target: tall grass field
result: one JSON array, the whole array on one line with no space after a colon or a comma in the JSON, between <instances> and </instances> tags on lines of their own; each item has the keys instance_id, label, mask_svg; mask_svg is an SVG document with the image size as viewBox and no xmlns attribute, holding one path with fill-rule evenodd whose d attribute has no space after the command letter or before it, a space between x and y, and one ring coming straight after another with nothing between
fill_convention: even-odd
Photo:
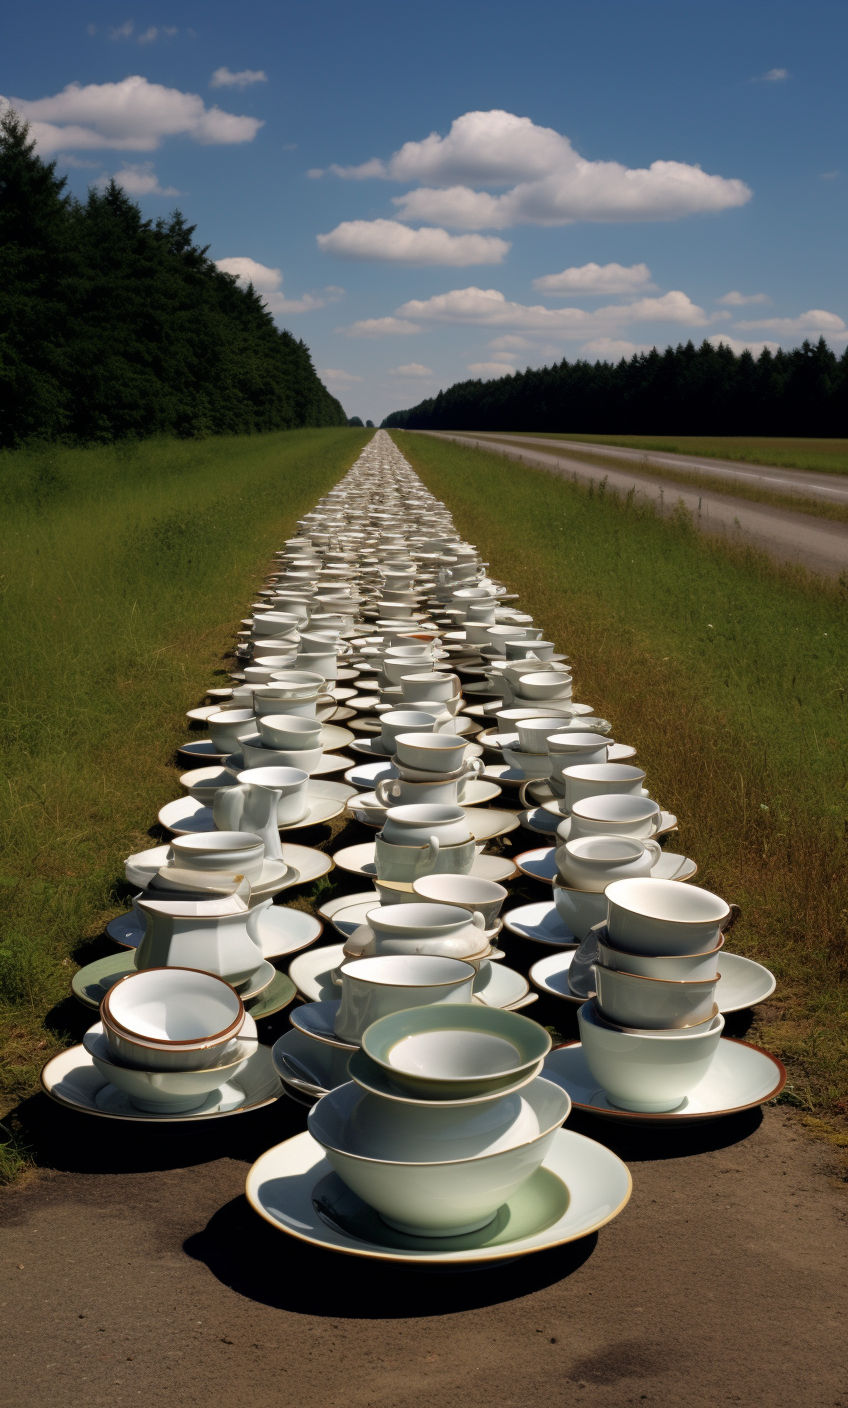
<instances>
[{"instance_id":1,"label":"tall grass field","mask_svg":"<svg viewBox=\"0 0 848 1408\"><path fill-rule=\"evenodd\" d=\"M181 793L171 756L188 735L186 710L200 702L209 685L230 683L222 660L276 549L308 508L342 476L370 437L370 431L335 428L196 441L160 440L90 449L46 448L0 456L5 512L2 525L3 684L0 894L0 1095L7 1105L31 1089L42 1061L62 1042L62 1032L42 1019L67 996L74 949L127 903L115 898L126 855L155 843L147 833L163 803Z\"/></svg>"},{"instance_id":2,"label":"tall grass field","mask_svg":"<svg viewBox=\"0 0 848 1408\"><path fill-rule=\"evenodd\" d=\"M393 438L431 490L449 505L459 529L479 545L491 573L520 594L520 603L573 660L576 696L612 722L615 740L635 745L652 794L679 818L679 832L670 845L698 861L697 883L742 907L728 947L767 964L779 979L774 998L754 1010L750 1038L785 1060L790 1073L785 1098L800 1107L808 1123L837 1121L848 1084L848 1026L846 1019L848 903L845 881L848 854L848 647L844 594L783 574L754 552L718 546L695 532L685 518L660 519L650 508L475 449L413 433L392 430Z\"/></svg>"}]
</instances>

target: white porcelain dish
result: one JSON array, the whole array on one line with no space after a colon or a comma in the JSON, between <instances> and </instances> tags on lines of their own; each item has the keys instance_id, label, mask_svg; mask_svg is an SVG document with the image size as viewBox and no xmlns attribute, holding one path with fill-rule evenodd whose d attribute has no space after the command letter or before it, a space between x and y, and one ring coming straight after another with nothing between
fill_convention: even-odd
<instances>
[{"instance_id":1,"label":"white porcelain dish","mask_svg":"<svg viewBox=\"0 0 848 1408\"><path fill-rule=\"evenodd\" d=\"M288 973L303 998L310 1002L337 1001L339 990L332 980L332 975L344 961L344 943L338 943L320 947L298 955L289 966ZM473 990L487 1005L508 1010L524 1005L530 990L529 982L523 975L498 962L481 967L474 980Z\"/></svg>"},{"instance_id":2,"label":"white porcelain dish","mask_svg":"<svg viewBox=\"0 0 848 1408\"><path fill-rule=\"evenodd\" d=\"M578 941L559 915L553 901L544 901L515 907L503 914L504 929L518 937L542 944L555 946L559 949L565 947L575 947Z\"/></svg>"}]
</instances>

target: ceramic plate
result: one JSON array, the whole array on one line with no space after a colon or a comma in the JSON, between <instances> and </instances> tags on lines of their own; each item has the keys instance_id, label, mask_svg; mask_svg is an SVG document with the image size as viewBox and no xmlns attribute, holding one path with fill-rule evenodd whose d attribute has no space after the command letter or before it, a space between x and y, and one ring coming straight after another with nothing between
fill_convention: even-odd
<instances>
[{"instance_id":1,"label":"ceramic plate","mask_svg":"<svg viewBox=\"0 0 848 1408\"><path fill-rule=\"evenodd\" d=\"M259 936L264 959L271 960L297 952L315 942L323 932L323 923L313 916L292 907L272 905L269 909L262 911L259 922ZM128 949L136 949L144 932L133 910L112 920L106 927L106 933L114 942Z\"/></svg>"},{"instance_id":2,"label":"ceramic plate","mask_svg":"<svg viewBox=\"0 0 848 1408\"><path fill-rule=\"evenodd\" d=\"M373 791L379 781L385 778L397 778L397 771L389 761L385 760L357 765L344 774L344 781L363 791Z\"/></svg>"},{"instance_id":3,"label":"ceramic plate","mask_svg":"<svg viewBox=\"0 0 848 1408\"><path fill-rule=\"evenodd\" d=\"M555 859L556 845L525 852L515 858L515 862L522 873L533 879L553 884L558 870ZM697 872L697 864L689 858L670 853L662 853L651 870L651 877L660 879L684 881L691 879Z\"/></svg>"},{"instance_id":4,"label":"ceramic plate","mask_svg":"<svg viewBox=\"0 0 848 1408\"><path fill-rule=\"evenodd\" d=\"M643 1113L620 1110L612 1105L589 1071L579 1041L557 1048L545 1058L543 1075L559 1085L570 1095L575 1107L610 1120L638 1124L667 1125L704 1122L759 1105L777 1096L786 1084L786 1072L780 1061L762 1049L740 1040L722 1037L706 1076L675 1111L660 1113Z\"/></svg>"},{"instance_id":5,"label":"ceramic plate","mask_svg":"<svg viewBox=\"0 0 848 1408\"><path fill-rule=\"evenodd\" d=\"M627 1166L601 1144L569 1131L557 1130L548 1156L539 1170L498 1213L494 1221L476 1233L443 1239L419 1238L393 1231L337 1178L319 1146L306 1131L267 1151L252 1167L246 1180L246 1195L253 1208L273 1226L311 1244L357 1256L381 1260L440 1265L472 1264L521 1256L584 1237L605 1225L624 1208L633 1186Z\"/></svg>"},{"instance_id":6,"label":"ceramic plate","mask_svg":"<svg viewBox=\"0 0 848 1408\"><path fill-rule=\"evenodd\" d=\"M156 1114L136 1109L126 1095L104 1080L81 1044L61 1053L46 1064L41 1073L41 1084L49 1096L68 1108L99 1116L135 1121L166 1123L206 1120L251 1111L274 1102L282 1092L282 1085L275 1069L270 1047L260 1045L236 1077L209 1095L197 1110L172 1114Z\"/></svg>"},{"instance_id":7,"label":"ceramic plate","mask_svg":"<svg viewBox=\"0 0 848 1408\"><path fill-rule=\"evenodd\" d=\"M177 755L183 764L191 765L216 764L222 765L226 756L216 751L211 739L207 739L183 744L177 750Z\"/></svg>"},{"instance_id":8,"label":"ceramic plate","mask_svg":"<svg viewBox=\"0 0 848 1408\"><path fill-rule=\"evenodd\" d=\"M517 815L513 812L480 807L474 807L463 804L463 808L470 831L475 841L484 842L505 835L518 828L519 824Z\"/></svg>"},{"instance_id":9,"label":"ceramic plate","mask_svg":"<svg viewBox=\"0 0 848 1408\"><path fill-rule=\"evenodd\" d=\"M310 778L307 788L307 814L297 822L279 828L281 832L290 832L331 820L343 813L348 798L356 795L356 788L342 783L335 783L319 778ZM158 814L159 824L176 835L194 834L215 831L215 826L212 809L191 797L185 797L166 804Z\"/></svg>"},{"instance_id":10,"label":"ceramic plate","mask_svg":"<svg viewBox=\"0 0 848 1408\"><path fill-rule=\"evenodd\" d=\"M352 1051L359 1049L359 1044L343 1040L335 1034L334 1023L340 1008L340 997L307 1002L293 1008L289 1015L289 1019L293 1027L314 1041L323 1042L331 1047Z\"/></svg>"},{"instance_id":11,"label":"ceramic plate","mask_svg":"<svg viewBox=\"0 0 848 1408\"><path fill-rule=\"evenodd\" d=\"M552 900L544 902L522 905L508 911L502 915L504 928L518 937L546 945L553 945L560 949L565 946L573 948L577 946L577 941L558 914Z\"/></svg>"},{"instance_id":12,"label":"ceramic plate","mask_svg":"<svg viewBox=\"0 0 848 1408\"><path fill-rule=\"evenodd\" d=\"M346 894L327 901L318 908L318 914L331 921L339 911L356 904L369 902L374 906L380 905L382 901L378 891L373 886L372 889L352 894Z\"/></svg>"},{"instance_id":13,"label":"ceramic plate","mask_svg":"<svg viewBox=\"0 0 848 1408\"><path fill-rule=\"evenodd\" d=\"M187 712L186 717L193 721L205 723L209 716L213 713L217 712L221 706L219 701L211 704L192 709ZM230 690L228 695L232 696L232 690Z\"/></svg>"},{"instance_id":14,"label":"ceramic plate","mask_svg":"<svg viewBox=\"0 0 848 1408\"><path fill-rule=\"evenodd\" d=\"M272 1049L272 1058L278 1074L285 1085L293 1087L298 1094L310 1097L310 1103L338 1085L346 1083L347 1075L341 1081L337 1078L340 1061L338 1048L331 1047L326 1043L316 1042L294 1027L278 1039Z\"/></svg>"},{"instance_id":15,"label":"ceramic plate","mask_svg":"<svg viewBox=\"0 0 848 1408\"><path fill-rule=\"evenodd\" d=\"M289 975L301 995L310 1003L338 1001L341 989L332 982L330 975L344 960L343 943L320 947L298 955L289 966ZM474 994L482 997L489 1005L506 1008L523 1001L530 992L530 984L522 975L506 967L500 961L489 965L474 980ZM347 923L346 916L365 912L375 906L373 902L367 902L339 912L333 921L338 929L340 921L346 925L338 930L346 936L364 922L364 917L356 923Z\"/></svg>"},{"instance_id":16,"label":"ceramic plate","mask_svg":"<svg viewBox=\"0 0 848 1408\"><path fill-rule=\"evenodd\" d=\"M720 958L721 975L715 991L715 1000L722 1014L743 1010L766 1000L776 988L776 979L765 967L741 956L722 950ZM579 1005L586 1000L585 996L579 996L571 991L568 980L568 971L574 955L573 949L552 954L533 965L529 974L532 983L542 993Z\"/></svg>"},{"instance_id":17,"label":"ceramic plate","mask_svg":"<svg viewBox=\"0 0 848 1408\"><path fill-rule=\"evenodd\" d=\"M478 719L486 719L497 713L500 708L506 707L500 697L497 700L493 699L489 702L485 703L478 703L464 706L462 713Z\"/></svg>"},{"instance_id":18,"label":"ceramic plate","mask_svg":"<svg viewBox=\"0 0 848 1408\"><path fill-rule=\"evenodd\" d=\"M392 1081L387 1071L369 1058L360 1048L350 1056L348 1064L349 1077L366 1090L387 1099L410 1104L410 1091ZM426 1105L439 1108L455 1108L483 1103L492 1098L491 1092L468 1097L442 1100L428 1099ZM514 1084L498 1090L499 1097L521 1090L542 1073L543 1061L539 1063Z\"/></svg>"},{"instance_id":19,"label":"ceramic plate","mask_svg":"<svg viewBox=\"0 0 848 1408\"><path fill-rule=\"evenodd\" d=\"M508 791L515 792L527 781L525 774L520 770L503 763L497 763L486 767L482 773L482 777Z\"/></svg>"},{"instance_id":20,"label":"ceramic plate","mask_svg":"<svg viewBox=\"0 0 848 1408\"><path fill-rule=\"evenodd\" d=\"M374 738L367 737L356 738L350 745L350 751L360 754L371 760L388 760L390 755L383 747L380 735Z\"/></svg>"},{"instance_id":21,"label":"ceramic plate","mask_svg":"<svg viewBox=\"0 0 848 1408\"><path fill-rule=\"evenodd\" d=\"M380 828L384 822L387 808L377 800L376 791L359 793L348 802L348 810L364 824ZM476 808L500 795L502 790L497 786L479 779L466 780L464 799L460 805Z\"/></svg>"},{"instance_id":22,"label":"ceramic plate","mask_svg":"<svg viewBox=\"0 0 848 1408\"><path fill-rule=\"evenodd\" d=\"M356 711L352 708L340 704L335 710L330 717L339 724L354 718Z\"/></svg>"},{"instance_id":23,"label":"ceramic plate","mask_svg":"<svg viewBox=\"0 0 848 1408\"><path fill-rule=\"evenodd\" d=\"M208 688L206 692L207 697L211 700L222 701L232 698L233 692L233 688L221 687Z\"/></svg>"},{"instance_id":24,"label":"ceramic plate","mask_svg":"<svg viewBox=\"0 0 848 1408\"><path fill-rule=\"evenodd\" d=\"M357 694L357 690L349 685L328 687L328 692L338 703L342 703L353 698Z\"/></svg>"},{"instance_id":25,"label":"ceramic plate","mask_svg":"<svg viewBox=\"0 0 848 1408\"><path fill-rule=\"evenodd\" d=\"M95 961L79 970L72 978L71 987L74 995L83 1005L97 1010L107 989L126 974L135 970L135 955L133 951L125 951ZM275 969L267 962L263 965L262 980L267 979L266 984L254 999L245 998L245 1004L255 1020L281 1010L291 1002L295 994L295 987L287 975Z\"/></svg>"},{"instance_id":26,"label":"ceramic plate","mask_svg":"<svg viewBox=\"0 0 848 1408\"><path fill-rule=\"evenodd\" d=\"M541 807L536 806L522 811L518 814L521 825L527 829L548 837L554 837L557 833L557 828L562 818L557 816Z\"/></svg>"},{"instance_id":27,"label":"ceramic plate","mask_svg":"<svg viewBox=\"0 0 848 1408\"><path fill-rule=\"evenodd\" d=\"M151 877L169 864L170 847L167 843L128 857L124 865L127 882L145 890ZM300 876L293 867L293 862L270 860L266 858L263 862L262 876L258 882L252 884L252 895L264 898L269 897L294 884L299 883ZM291 846L284 842L284 853L287 846L290 851ZM297 851L305 851L304 847L296 847Z\"/></svg>"}]
</instances>

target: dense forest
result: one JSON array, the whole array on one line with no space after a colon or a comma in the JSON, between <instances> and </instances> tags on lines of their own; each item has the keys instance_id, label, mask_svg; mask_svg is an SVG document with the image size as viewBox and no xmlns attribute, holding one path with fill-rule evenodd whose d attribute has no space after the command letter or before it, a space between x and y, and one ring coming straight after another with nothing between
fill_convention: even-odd
<instances>
[{"instance_id":1,"label":"dense forest","mask_svg":"<svg viewBox=\"0 0 848 1408\"><path fill-rule=\"evenodd\" d=\"M762 351L757 360L747 351L738 356L724 344L717 347L706 341L697 349L692 343L636 355L617 364L563 361L550 367L520 372L491 381L471 380L459 383L408 410L394 412L384 419L383 426L413 429L551 431L609 434L748 435L834 437L846 435L848 396L848 349L839 360L823 341L789 351Z\"/></svg>"},{"instance_id":2,"label":"dense forest","mask_svg":"<svg viewBox=\"0 0 848 1408\"><path fill-rule=\"evenodd\" d=\"M0 444L13 447L36 439L91 443L164 434L195 436L346 424L345 411L319 380L306 345L275 326L259 295L216 267L178 211L167 220L148 221L117 184L91 190L85 203L65 194L65 180L36 155L26 124L8 110L0 127Z\"/></svg>"}]
</instances>

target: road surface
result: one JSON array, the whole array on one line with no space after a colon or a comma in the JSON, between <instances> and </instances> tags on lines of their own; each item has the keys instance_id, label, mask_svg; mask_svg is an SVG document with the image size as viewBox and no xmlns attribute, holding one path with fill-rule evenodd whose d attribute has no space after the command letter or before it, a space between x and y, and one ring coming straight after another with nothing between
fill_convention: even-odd
<instances>
[{"instance_id":1,"label":"road surface","mask_svg":"<svg viewBox=\"0 0 848 1408\"><path fill-rule=\"evenodd\" d=\"M624 463L620 471L582 462L576 453L559 449L563 442L543 442L556 445L560 453L536 448L540 441L527 439L527 448L519 448L509 440L466 433L418 431L425 434L493 452L555 474L588 482L605 478L609 486L624 494L635 488L635 492L655 499L667 515L681 499L692 515L695 528L734 541L747 542L781 562L797 564L823 576L838 577L848 570L848 524L750 501L716 491L691 488L657 474L629 474ZM769 475L798 475L793 471L768 470ZM712 469L717 461L700 461ZM836 488L844 482L840 476Z\"/></svg>"}]
</instances>

